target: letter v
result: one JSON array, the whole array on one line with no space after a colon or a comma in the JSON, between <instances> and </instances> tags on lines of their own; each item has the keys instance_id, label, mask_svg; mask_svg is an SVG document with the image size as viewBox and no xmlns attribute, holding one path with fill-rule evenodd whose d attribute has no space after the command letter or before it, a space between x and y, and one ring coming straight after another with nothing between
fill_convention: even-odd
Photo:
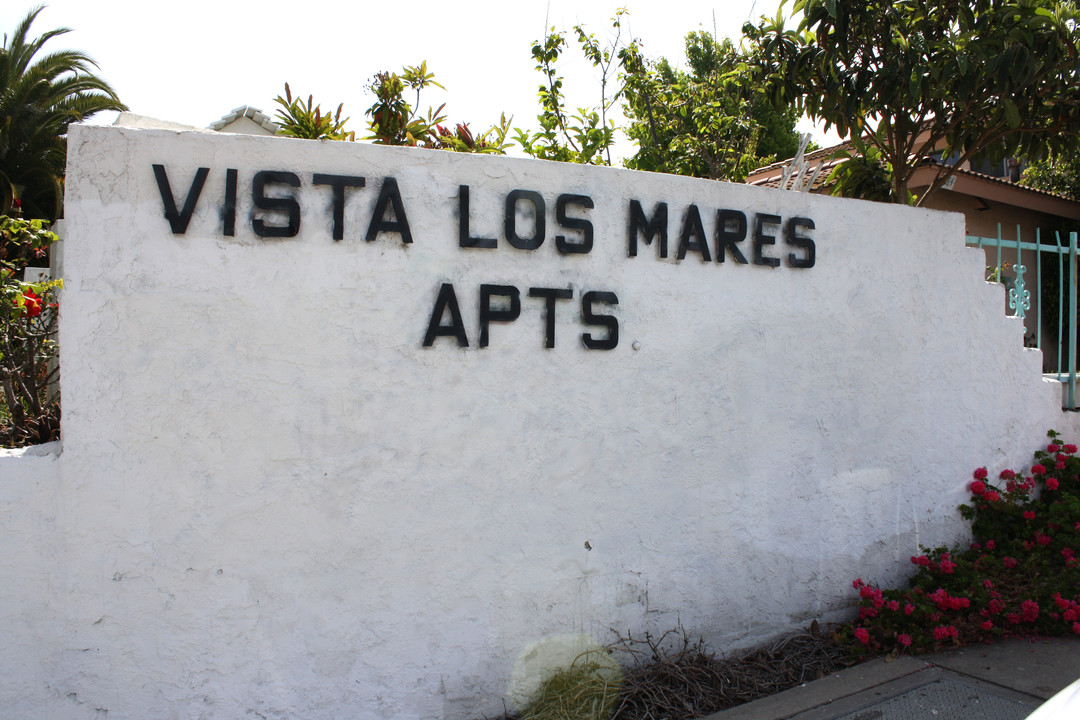
<instances>
[{"instance_id":1,"label":"letter v","mask_svg":"<svg viewBox=\"0 0 1080 720\"><path fill-rule=\"evenodd\" d=\"M200 167L195 175L181 211L177 211L175 200L164 166L154 163L153 169L164 206L164 216L169 221L173 234L184 234L204 185L210 168Z\"/></svg>"}]
</instances>

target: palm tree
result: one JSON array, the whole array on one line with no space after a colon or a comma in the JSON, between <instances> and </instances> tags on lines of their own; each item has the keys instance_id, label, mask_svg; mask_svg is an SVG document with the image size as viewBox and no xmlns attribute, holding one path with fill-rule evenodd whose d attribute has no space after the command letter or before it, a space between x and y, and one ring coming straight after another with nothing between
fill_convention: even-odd
<instances>
[{"instance_id":1,"label":"palm tree","mask_svg":"<svg viewBox=\"0 0 1080 720\"><path fill-rule=\"evenodd\" d=\"M69 32L69 28L57 28L28 41L30 26L44 7L40 6L29 12L9 37L5 34L0 54L0 213L8 214L16 197L21 202L23 216L55 220L61 213L62 189L66 158L66 135L69 124L89 118L99 111L121 111L126 109L110 86L92 72L99 67L88 55L77 51L58 51L35 58L45 43L51 39Z\"/></svg>"}]
</instances>

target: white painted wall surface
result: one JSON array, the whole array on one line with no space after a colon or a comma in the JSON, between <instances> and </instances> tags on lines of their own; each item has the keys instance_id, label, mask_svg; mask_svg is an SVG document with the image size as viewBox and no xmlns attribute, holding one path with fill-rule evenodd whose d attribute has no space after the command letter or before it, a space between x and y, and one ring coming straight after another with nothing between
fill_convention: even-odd
<instances>
[{"instance_id":1,"label":"white painted wall surface","mask_svg":"<svg viewBox=\"0 0 1080 720\"><path fill-rule=\"evenodd\" d=\"M518 655L542 638L582 633L604 643L619 631L684 627L726 650L820 619L838 619L853 602L852 578L896 582L918 546L954 542L964 531L956 512L973 468L1025 465L1050 426L1076 433L1076 422L1059 412L1060 387L1040 380L1040 353L1021 349L1022 325L1001 315L1001 287L984 283L982 252L964 249L961 216L628 171L340 143L78 126L70 134L62 327L63 454L49 458L0 457L5 518L0 704L10 717L121 718L462 718L499 713ZM813 218L818 263L807 270L657 259L652 246L626 257L628 200L670 203L673 255L684 208L697 203L710 236L717 208ZM458 185L471 186L473 235L499 235L503 197L514 188L537 190L548 200L548 240L536 251L458 247ZM252 176L259 170L291 170L300 176L301 229L294 239L259 239L249 226ZM591 196L596 248L588 255L562 256L554 250L555 197L564 192ZM584 289L617 292L620 343L607 352L583 348L577 298ZM523 290L521 319L492 325L490 347L477 348L476 298L480 283L510 284ZM394 234L362 239L383 177L398 181L415 242L404 246ZM211 170L186 234L171 233L151 166L164 164L180 203L198 166ZM449 338L421 347L436 293L443 282L455 284L471 346L461 350ZM330 239L330 188L311 185L315 172L365 176L367 187L347 192L344 240ZM556 348L543 348L543 303L523 296L539 286L573 289L574 300L558 304ZM223 237L220 209L227 167L239 170L236 237Z\"/></svg>"}]
</instances>

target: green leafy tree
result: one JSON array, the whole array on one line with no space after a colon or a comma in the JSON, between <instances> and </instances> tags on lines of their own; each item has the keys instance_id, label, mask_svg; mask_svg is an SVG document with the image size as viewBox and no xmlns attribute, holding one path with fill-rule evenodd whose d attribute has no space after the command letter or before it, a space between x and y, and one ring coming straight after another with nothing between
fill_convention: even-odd
<instances>
[{"instance_id":1,"label":"green leafy tree","mask_svg":"<svg viewBox=\"0 0 1080 720\"><path fill-rule=\"evenodd\" d=\"M339 104L335 114L323 114L320 105L313 105L313 99L310 94L306 103L299 98L293 99L289 85L285 82L285 97L278 96L274 101L281 106L277 111L275 120L279 125L278 133L285 136L306 139L353 141L355 137L354 132L346 130L345 125L350 118L341 119L343 104Z\"/></svg>"},{"instance_id":2,"label":"green leafy tree","mask_svg":"<svg viewBox=\"0 0 1080 720\"><path fill-rule=\"evenodd\" d=\"M911 196L909 188L916 170L934 157L953 156L959 165L979 155L1015 156L1043 148L1056 149L1072 145L1080 128L1080 45L1077 41L1076 16L1072 4L1046 0L867 0L858 3L831 0L795 0L792 7L803 16L796 30L785 27L783 17L743 26L755 59L777 101L795 102L800 110L852 140L861 155L873 147L891 172L891 201L906 204ZM954 174L956 165L934 164L934 179L913 201L920 206Z\"/></svg>"},{"instance_id":3,"label":"green leafy tree","mask_svg":"<svg viewBox=\"0 0 1080 720\"><path fill-rule=\"evenodd\" d=\"M624 92L624 86L615 75L615 64L627 52L637 52L637 42L633 40L625 47L621 47L622 18L627 12L620 8L612 20L615 36L606 46L579 25L573 28L584 57L601 73L599 105L571 112L566 109L563 88L564 79L557 71L556 64L568 46L565 36L552 27L543 40L535 43L532 49L532 56L545 80L538 90L541 107L537 119L541 129L533 134L518 128L515 139L527 155L541 159L601 165L611 165L611 148L615 141L615 124L607 116Z\"/></svg>"},{"instance_id":4,"label":"green leafy tree","mask_svg":"<svg viewBox=\"0 0 1080 720\"><path fill-rule=\"evenodd\" d=\"M446 116L442 114L445 104L433 109L429 107L426 116L419 113L421 91L431 86L446 89L434 79L435 75L427 70L426 61L417 66L406 66L400 75L390 72L379 72L373 78L370 88L377 100L367 111L371 135L367 138L377 144L408 146L464 152L491 154L504 154L507 147L506 137L510 129L510 120L503 115L499 123L478 136L470 130L467 123L457 123L451 131L445 126ZM412 104L405 97L406 90L415 93Z\"/></svg>"},{"instance_id":5,"label":"green leafy tree","mask_svg":"<svg viewBox=\"0 0 1080 720\"><path fill-rule=\"evenodd\" d=\"M749 171L778 157L792 157L798 148L798 136L794 129L797 116L792 106L774 102L762 89L747 58L738 52L728 39L718 43L708 32L692 32L686 36L686 54L689 72L673 68L667 59L651 62L643 58L636 47L628 48L622 56L626 82L624 111L629 121L627 133L638 145L638 152L626 162L630 168L716 179L743 181Z\"/></svg>"},{"instance_id":6,"label":"green leafy tree","mask_svg":"<svg viewBox=\"0 0 1080 720\"><path fill-rule=\"evenodd\" d=\"M77 51L61 51L39 54L48 41L70 31L66 27L50 30L35 38L29 38L31 25L43 8L39 7L30 11L9 36L5 34L3 46L0 50L0 213L9 214L14 197L20 199L24 216L54 220L61 213L62 185L66 160L66 135L69 124L87 119L101 111L118 111L126 109L110 86L93 72L98 66L88 55Z\"/></svg>"},{"instance_id":7,"label":"green leafy tree","mask_svg":"<svg viewBox=\"0 0 1080 720\"><path fill-rule=\"evenodd\" d=\"M1080 198L1080 149L1064 149L1048 154L1044 157L1029 161L1028 165L1021 176L1020 183L1026 186L1076 199Z\"/></svg>"}]
</instances>

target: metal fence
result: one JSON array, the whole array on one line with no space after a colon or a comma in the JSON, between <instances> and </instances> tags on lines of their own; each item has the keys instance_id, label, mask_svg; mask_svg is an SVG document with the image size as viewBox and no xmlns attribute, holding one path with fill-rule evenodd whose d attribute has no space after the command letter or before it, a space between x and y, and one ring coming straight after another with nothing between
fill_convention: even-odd
<instances>
[{"instance_id":1,"label":"metal fence","mask_svg":"<svg viewBox=\"0 0 1080 720\"><path fill-rule=\"evenodd\" d=\"M1035 242L1024 242L1018 225L1015 240L1003 239L999 225L997 238L967 236L966 245L990 250L987 279L1006 285L1008 313L1025 321L1025 336L1034 335L1034 346L1042 350L1047 364L1053 365L1050 372L1044 364L1044 376L1063 382L1063 408L1077 410L1076 376L1077 356L1077 265L1078 243L1076 232L1069 233L1065 243L1060 232L1054 232L1051 239L1044 239L1037 229ZM1034 261L1034 279L1028 265Z\"/></svg>"}]
</instances>

